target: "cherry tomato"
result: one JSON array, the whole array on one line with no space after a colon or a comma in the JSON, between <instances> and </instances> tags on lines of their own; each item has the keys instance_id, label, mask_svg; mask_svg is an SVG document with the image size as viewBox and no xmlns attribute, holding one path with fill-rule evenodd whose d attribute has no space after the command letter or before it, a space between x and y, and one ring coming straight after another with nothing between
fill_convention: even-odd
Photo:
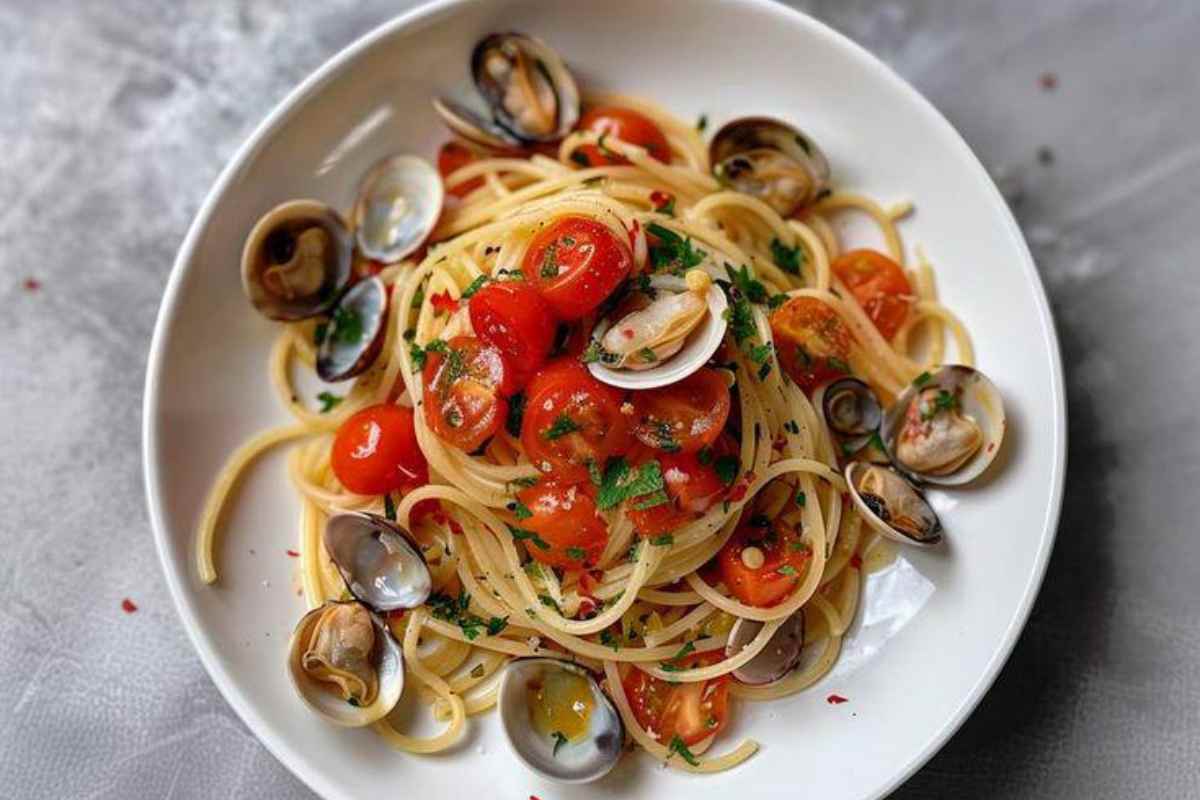
<instances>
[{"instance_id":1,"label":"cherry tomato","mask_svg":"<svg viewBox=\"0 0 1200 800\"><path fill-rule=\"evenodd\" d=\"M769 523L761 518L744 516L742 523L718 554L717 559L720 578L730 592L744 604L759 607L769 607L777 604L790 594L799 583L812 554L795 529L779 520ZM757 553L745 551L751 548L757 549Z\"/></svg>"},{"instance_id":2,"label":"cherry tomato","mask_svg":"<svg viewBox=\"0 0 1200 800\"><path fill-rule=\"evenodd\" d=\"M580 215L563 216L538 233L529 245L522 262L522 270L528 282L536 288L560 319L579 320L595 308L616 289L632 269L632 255L624 237L619 237L607 226L591 218Z\"/></svg>"},{"instance_id":3,"label":"cherry tomato","mask_svg":"<svg viewBox=\"0 0 1200 800\"><path fill-rule=\"evenodd\" d=\"M527 456L541 471L553 473L559 480L580 481L588 479L588 463L602 466L609 456L625 452L631 443L628 418L621 411L623 396L620 391L596 380L578 360L569 357L556 360L543 367L532 379L526 393L527 400L522 425L521 442Z\"/></svg>"},{"instance_id":4,"label":"cherry tomato","mask_svg":"<svg viewBox=\"0 0 1200 800\"><path fill-rule=\"evenodd\" d=\"M428 482L428 471L426 459L418 444L415 432L413 410L387 402L362 409L343 422L336 434L331 455L331 466L339 482L349 491L360 494L376 495L417 486Z\"/></svg>"},{"instance_id":5,"label":"cherry tomato","mask_svg":"<svg viewBox=\"0 0 1200 800\"><path fill-rule=\"evenodd\" d=\"M517 497L534 515L515 523L519 528L534 532L538 537L525 540L526 549L533 558L548 565L570 570L591 567L597 563L607 543L607 526L603 518L598 515L591 484L566 483L555 480L548 480L520 491Z\"/></svg>"},{"instance_id":6,"label":"cherry tomato","mask_svg":"<svg viewBox=\"0 0 1200 800\"><path fill-rule=\"evenodd\" d=\"M677 383L649 390L634 392L635 422L634 433L638 440L648 447L667 453L678 452L693 453L717 440L728 419L731 405L729 386L718 370L703 368Z\"/></svg>"},{"instance_id":7,"label":"cherry tomato","mask_svg":"<svg viewBox=\"0 0 1200 800\"><path fill-rule=\"evenodd\" d=\"M833 309L816 298L802 296L792 298L771 314L770 322L777 354L782 367L804 392L810 393L821 384L848 373L847 361L852 347L852 335L845 323Z\"/></svg>"},{"instance_id":8,"label":"cherry tomato","mask_svg":"<svg viewBox=\"0 0 1200 800\"><path fill-rule=\"evenodd\" d=\"M498 348L513 368L517 385L522 387L534 372L543 364L555 341L557 324L551 311L536 290L519 281L489 282L469 299L469 314L475 333L484 341Z\"/></svg>"},{"instance_id":9,"label":"cherry tomato","mask_svg":"<svg viewBox=\"0 0 1200 800\"><path fill-rule=\"evenodd\" d=\"M475 161L479 158L478 154L459 141L451 140L442 145L437 155L437 169L443 180L459 169ZM452 194L460 198L464 197L484 184L484 178L477 177L447 189L448 193Z\"/></svg>"},{"instance_id":10,"label":"cherry tomato","mask_svg":"<svg viewBox=\"0 0 1200 800\"><path fill-rule=\"evenodd\" d=\"M633 498L628 504L626 512L639 534L647 536L670 532L705 512L717 501L727 488L716 470L717 461L723 457L735 456L738 447L731 436L723 434L711 449L702 453L685 453L659 454L655 456L660 465L669 502L642 509L637 508L639 502L647 502L648 497Z\"/></svg>"},{"instance_id":11,"label":"cherry tomato","mask_svg":"<svg viewBox=\"0 0 1200 800\"><path fill-rule=\"evenodd\" d=\"M429 352L423 374L425 386L423 404L427 422L435 434L452 445L467 452L475 451L505 423L508 411L507 397L516 390L512 369L499 349L475 337L459 336L446 343L445 352Z\"/></svg>"},{"instance_id":12,"label":"cherry tomato","mask_svg":"<svg viewBox=\"0 0 1200 800\"><path fill-rule=\"evenodd\" d=\"M836 259L831 266L834 272L850 291L884 338L890 340L902 326L907 316L913 297L912 288L900 265L882 253L867 248L847 252Z\"/></svg>"},{"instance_id":13,"label":"cherry tomato","mask_svg":"<svg viewBox=\"0 0 1200 800\"><path fill-rule=\"evenodd\" d=\"M586 112L579 122L579 130L590 131L611 136L624 142L644 147L654 159L664 163L670 163L670 152L669 145L663 133L653 121L640 113L630 109L618 107L599 107ZM628 160L621 156L607 153L597 145L585 145L577 150L590 166L619 165L629 164Z\"/></svg>"},{"instance_id":14,"label":"cherry tomato","mask_svg":"<svg viewBox=\"0 0 1200 800\"><path fill-rule=\"evenodd\" d=\"M667 744L677 735L687 747L693 746L720 731L728 721L728 694L731 678L727 675L706 681L673 684L633 668L624 679L622 685L638 724L661 743ZM709 665L723 659L719 652L708 652L689 655L672 663L682 669L691 669Z\"/></svg>"}]
</instances>

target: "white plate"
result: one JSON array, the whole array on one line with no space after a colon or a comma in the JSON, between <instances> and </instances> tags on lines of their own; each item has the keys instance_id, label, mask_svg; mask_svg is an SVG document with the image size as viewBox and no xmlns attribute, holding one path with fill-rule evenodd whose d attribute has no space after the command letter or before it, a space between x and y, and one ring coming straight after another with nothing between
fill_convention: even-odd
<instances>
[{"instance_id":1,"label":"white plate","mask_svg":"<svg viewBox=\"0 0 1200 800\"><path fill-rule=\"evenodd\" d=\"M977 704L1007 657L1029 612L1051 549L1063 486L1065 409L1058 349L1045 296L1018 229L986 172L948 123L908 85L854 43L805 16L760 0L608 0L604 4L519 0L510 3L440 2L377 28L322 67L274 111L224 171L189 231L170 278L150 353L145 400L145 479L157 543L172 595L203 662L230 703L277 758L325 797L582 797L727 798L738 792L833 798L879 797L897 785L933 754ZM237 253L259 214L288 197L315 197L347 209L358 177L380 156L402 150L430 155L446 135L430 110L430 96L465 79L469 48L483 33L511 29L537 33L563 52L585 83L656 98L687 119L707 112L712 127L735 115L765 113L796 121L826 148L839 186L868 192L887 201L912 198L920 210L904 227L907 244L923 243L934 260L945 301L964 318L975 336L979 363L1005 394L1011 422L1005 451L983 487L935 496L951 542L946 552L912 552L887 578L872 580L866 605L839 668L816 688L782 702L739 706L727 744L751 734L764 744L759 754L733 772L703 778L661 769L642 754L625 760L609 778L594 786L566 788L548 785L519 766L503 746L495 718L476 719L458 752L434 758L397 755L370 731L348 732L319 724L293 696L283 670L286 637L303 610L286 549L295 547L298 506L277 454L251 471L228 515L218 561L223 580L212 589L199 584L192 558L193 529L206 493L223 460L246 436L285 419L269 387L265 367L275 328L252 311L240 291ZM825 703L834 691L850 700L840 706Z\"/></svg>"}]
</instances>

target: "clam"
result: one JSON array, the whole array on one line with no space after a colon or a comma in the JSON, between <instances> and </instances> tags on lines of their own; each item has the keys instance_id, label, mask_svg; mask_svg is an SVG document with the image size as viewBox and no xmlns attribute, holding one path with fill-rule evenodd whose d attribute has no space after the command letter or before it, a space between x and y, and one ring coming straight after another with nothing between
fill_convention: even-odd
<instances>
[{"instance_id":1,"label":"clam","mask_svg":"<svg viewBox=\"0 0 1200 800\"><path fill-rule=\"evenodd\" d=\"M724 183L738 191L754 196L768 204L783 217L788 217L804 206L813 202L829 184L830 170L828 160L813 140L801 131L786 123L766 117L749 117L730 121L714 135L710 145L710 161L715 175Z\"/></svg>"},{"instance_id":2,"label":"clam","mask_svg":"<svg viewBox=\"0 0 1200 800\"><path fill-rule=\"evenodd\" d=\"M317 353L316 370L321 379L331 383L347 379L365 371L379 354L385 338L388 302L387 289L379 277L372 277L356 284L342 296L333 311L332 317Z\"/></svg>"},{"instance_id":3,"label":"clam","mask_svg":"<svg viewBox=\"0 0 1200 800\"><path fill-rule=\"evenodd\" d=\"M874 393L866 383L854 378L843 378L830 384L825 388L822 402L825 419L831 429L842 436L861 436L870 434L879 428L882 418L882 409Z\"/></svg>"},{"instance_id":4,"label":"clam","mask_svg":"<svg viewBox=\"0 0 1200 800\"><path fill-rule=\"evenodd\" d=\"M324 546L353 596L377 612L414 608L423 604L429 597L432 587L431 576L423 558L398 525L382 517L364 512L345 512L329 517L324 534Z\"/></svg>"},{"instance_id":5,"label":"clam","mask_svg":"<svg viewBox=\"0 0 1200 800\"><path fill-rule=\"evenodd\" d=\"M486 106L486 111L477 111L469 101L442 98L434 102L435 108L449 127L466 138L488 146L504 149L556 141L569 133L578 121L580 113L580 94L573 76L559 55L541 40L518 33L490 34L477 44L471 56L471 69L474 85Z\"/></svg>"},{"instance_id":6,"label":"clam","mask_svg":"<svg viewBox=\"0 0 1200 800\"><path fill-rule=\"evenodd\" d=\"M363 177L352 216L358 248L368 258L385 263L396 263L418 248L434 228L441 213L444 197L444 185L436 169L423 159L410 155L397 155L379 161Z\"/></svg>"},{"instance_id":7,"label":"clam","mask_svg":"<svg viewBox=\"0 0 1200 800\"><path fill-rule=\"evenodd\" d=\"M920 491L893 468L865 462L851 462L846 467L844 473L852 500L865 521L880 534L903 543L921 545L934 545L942 539L942 529L939 519Z\"/></svg>"},{"instance_id":8,"label":"clam","mask_svg":"<svg viewBox=\"0 0 1200 800\"><path fill-rule=\"evenodd\" d=\"M513 752L532 770L549 779L565 783L583 783L599 779L609 772L620 758L624 742L624 726L618 711L589 671L575 664L550 658L521 658L508 663L499 685L498 708L504 733Z\"/></svg>"},{"instance_id":9,"label":"clam","mask_svg":"<svg viewBox=\"0 0 1200 800\"><path fill-rule=\"evenodd\" d=\"M649 290L641 295L642 305L632 310L625 308L618 318L602 320L593 331L593 346L597 357L588 366L598 380L621 388L647 389L678 382L704 365L720 346L727 326L724 314L729 301L704 269L692 269L685 276L657 275L649 279Z\"/></svg>"},{"instance_id":10,"label":"clam","mask_svg":"<svg viewBox=\"0 0 1200 800\"><path fill-rule=\"evenodd\" d=\"M766 645L757 655L732 673L737 680L748 685L759 685L771 683L781 679L799 664L805 636L805 621L804 610L800 609L783 621ZM726 657L734 657L759 634L764 623L739 617L730 630L725 650Z\"/></svg>"},{"instance_id":11,"label":"clam","mask_svg":"<svg viewBox=\"0 0 1200 800\"><path fill-rule=\"evenodd\" d=\"M314 712L334 724L349 727L359 727L371 724L387 715L399 701L404 685L404 668L401 648L382 619L358 601L339 602L330 601L306 614L296 627L289 645L288 672L299 695Z\"/></svg>"},{"instance_id":12,"label":"clam","mask_svg":"<svg viewBox=\"0 0 1200 800\"><path fill-rule=\"evenodd\" d=\"M880 434L891 459L897 467L920 481L944 485L959 485L973 480L985 470L999 451L1006 427L1006 421L1002 398L994 384L979 371L966 366L952 365L921 376L903 392L884 417Z\"/></svg>"},{"instance_id":13,"label":"clam","mask_svg":"<svg viewBox=\"0 0 1200 800\"><path fill-rule=\"evenodd\" d=\"M271 319L289 321L304 319L326 312L334 303L351 278L353 240L345 223L336 211L315 200L294 200L279 205L262 217L251 231L244 245L241 264L244 291L256 309Z\"/></svg>"}]
</instances>

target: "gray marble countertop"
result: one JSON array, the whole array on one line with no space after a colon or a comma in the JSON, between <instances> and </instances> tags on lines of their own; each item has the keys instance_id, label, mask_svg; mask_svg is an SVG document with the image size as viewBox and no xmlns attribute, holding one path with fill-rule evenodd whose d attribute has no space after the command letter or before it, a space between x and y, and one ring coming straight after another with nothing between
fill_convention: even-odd
<instances>
[{"instance_id":1,"label":"gray marble countertop","mask_svg":"<svg viewBox=\"0 0 1200 800\"><path fill-rule=\"evenodd\" d=\"M160 574L142 496L140 439L142 381L152 325L175 250L217 172L270 107L328 56L408 4L391 0L331 0L313 5L283 0L0 0L0 297L12 313L0 359L0 545L0 686L0 795L16 797L167 798L308 797L312 795L262 748L220 697L185 638ZM1195 278L1200 239L1199 3L1144 0L831 2L797 3L882 56L949 117L996 176L1025 230L1054 305L1069 385L1070 470L1058 543L1030 623L996 685L960 732L896 797L1182 798L1200 792L1200 459L1200 418L1192 404L1200 393L1200 282Z\"/></svg>"}]
</instances>

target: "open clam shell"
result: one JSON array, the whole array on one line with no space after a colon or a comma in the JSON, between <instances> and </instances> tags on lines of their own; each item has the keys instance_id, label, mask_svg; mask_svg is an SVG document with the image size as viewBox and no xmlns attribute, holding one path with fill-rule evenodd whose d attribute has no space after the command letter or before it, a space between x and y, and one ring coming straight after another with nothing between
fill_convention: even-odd
<instances>
[{"instance_id":1,"label":"open clam shell","mask_svg":"<svg viewBox=\"0 0 1200 800\"><path fill-rule=\"evenodd\" d=\"M749 685L764 685L780 680L795 668L800 661L805 635L805 615L803 609L799 609L782 623L762 650L753 658L732 672L737 681ZM735 656L758 635L765 623L739 617L730 630L725 650L726 658Z\"/></svg>"},{"instance_id":2,"label":"open clam shell","mask_svg":"<svg viewBox=\"0 0 1200 800\"><path fill-rule=\"evenodd\" d=\"M624 726L619 712L589 671L573 663L549 658L522 658L509 662L501 679L498 694L498 707L504 734L512 750L530 769L546 778L563 783L582 783L596 780L608 773L620 758L624 743ZM573 724L580 728L580 735L560 741L553 730L544 730L547 719L577 716ZM567 708L547 708L546 704L567 704Z\"/></svg>"},{"instance_id":3,"label":"open clam shell","mask_svg":"<svg viewBox=\"0 0 1200 800\"><path fill-rule=\"evenodd\" d=\"M378 277L372 277L356 284L342 296L334 310L331 323L318 350L316 368L321 379L328 382L342 381L360 374L370 367L380 352L385 338L388 304L387 288Z\"/></svg>"},{"instance_id":4,"label":"open clam shell","mask_svg":"<svg viewBox=\"0 0 1200 800\"><path fill-rule=\"evenodd\" d=\"M432 592L432 579L424 559L399 526L382 517L364 512L345 512L329 517L324 534L324 546L353 596L377 612L414 608L423 604Z\"/></svg>"},{"instance_id":5,"label":"open clam shell","mask_svg":"<svg viewBox=\"0 0 1200 800\"><path fill-rule=\"evenodd\" d=\"M385 263L396 263L419 248L436 225L442 209L444 198L444 185L436 169L425 160L413 155L398 155L383 159L372 167L362 179L353 215L356 241L361 252L368 258Z\"/></svg>"},{"instance_id":6,"label":"open clam shell","mask_svg":"<svg viewBox=\"0 0 1200 800\"><path fill-rule=\"evenodd\" d=\"M288 652L288 673L295 690L310 709L331 723L346 727L362 727L382 719L397 705L404 688L404 668L402 650L383 620L355 601L342 602L330 601L309 612L300 620L290 640ZM372 684L370 701L363 704L349 698L331 676L340 674L349 676L366 675ZM363 652L358 646L363 640L361 626L363 619L369 620L371 645L369 651Z\"/></svg>"},{"instance_id":7,"label":"open clam shell","mask_svg":"<svg viewBox=\"0 0 1200 800\"><path fill-rule=\"evenodd\" d=\"M844 474L853 503L865 521L880 534L895 541L921 546L930 546L939 543L943 537L940 520L921 492L897 471L887 467L866 462L851 462L845 467Z\"/></svg>"},{"instance_id":8,"label":"open clam shell","mask_svg":"<svg viewBox=\"0 0 1200 800\"><path fill-rule=\"evenodd\" d=\"M735 190L754 196L768 204L784 217L788 217L804 206L812 203L829 184L830 168L827 158L811 137L788 123L766 117L749 117L732 120L715 133L710 145L710 162L717 177Z\"/></svg>"},{"instance_id":9,"label":"open clam shell","mask_svg":"<svg viewBox=\"0 0 1200 800\"><path fill-rule=\"evenodd\" d=\"M573 129L579 118L581 104L579 90L572 74L556 51L536 38L518 33L500 33L487 36L476 45L471 57L471 71L475 86L490 108L495 122L524 144L552 142L562 138Z\"/></svg>"},{"instance_id":10,"label":"open clam shell","mask_svg":"<svg viewBox=\"0 0 1200 800\"><path fill-rule=\"evenodd\" d=\"M970 367L959 365L949 365L921 376L903 392L884 417L879 434L895 467L922 482L943 485L961 485L973 480L984 472L999 452L1006 428L1006 417L1002 398L996 386L982 373Z\"/></svg>"},{"instance_id":11,"label":"open clam shell","mask_svg":"<svg viewBox=\"0 0 1200 800\"><path fill-rule=\"evenodd\" d=\"M244 244L241 262L243 288L248 298L259 312L273 320L294 321L318 315L332 307L351 278L353 254L353 239L346 224L338 213L326 205L314 200L293 200L274 207L255 224Z\"/></svg>"},{"instance_id":12,"label":"open clam shell","mask_svg":"<svg viewBox=\"0 0 1200 800\"><path fill-rule=\"evenodd\" d=\"M652 306L627 318L638 317L636 325L652 328L649 332L639 331L628 337L630 341L645 343L628 352L610 353L602 346L614 327L607 321L598 326L592 335L601 345L601 358L588 365L592 375L602 382L625 389L649 389L676 383L701 368L719 348L727 328L724 311L728 308L728 300L717 284L710 280L703 294L705 306L697 316L696 310L682 305L677 309L667 309L688 317L686 327L671 320L656 320L649 314ZM662 274L652 278L650 284L654 290L666 293L681 293L690 291L686 279ZM641 358L642 362L631 368L627 361L631 358ZM654 359L642 357L644 350L654 352ZM661 304L668 299L661 297L653 302ZM615 320L617 328L623 327L622 320Z\"/></svg>"}]
</instances>

